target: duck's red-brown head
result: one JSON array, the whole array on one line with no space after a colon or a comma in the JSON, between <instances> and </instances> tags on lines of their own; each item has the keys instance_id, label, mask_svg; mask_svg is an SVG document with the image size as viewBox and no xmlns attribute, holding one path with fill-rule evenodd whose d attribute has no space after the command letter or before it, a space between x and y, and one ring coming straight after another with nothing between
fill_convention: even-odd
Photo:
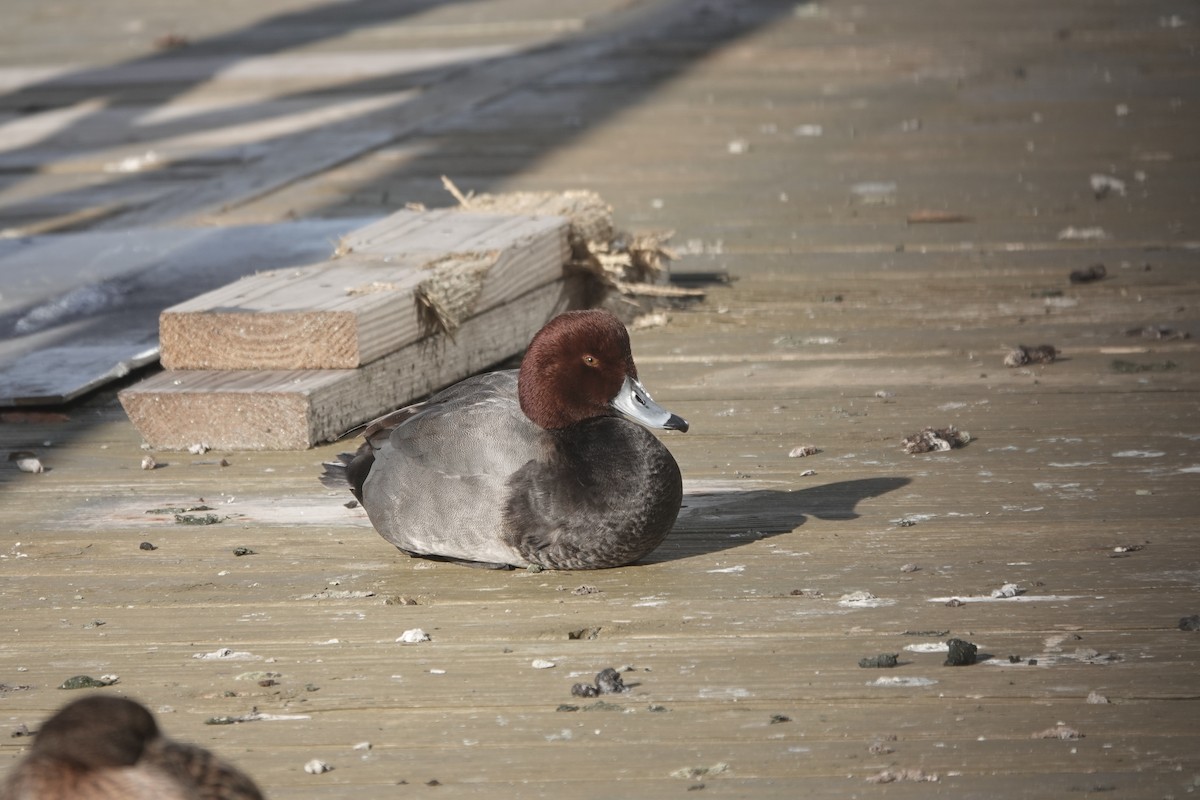
<instances>
[{"instance_id":1,"label":"duck's red-brown head","mask_svg":"<svg viewBox=\"0 0 1200 800\"><path fill-rule=\"evenodd\" d=\"M521 366L518 389L521 408L534 423L545 429L562 429L591 418L621 414L648 426L686 431L688 426L684 420L657 405L639 382L626 328L614 314L600 309L564 312L551 320L532 339Z\"/></svg>"}]
</instances>

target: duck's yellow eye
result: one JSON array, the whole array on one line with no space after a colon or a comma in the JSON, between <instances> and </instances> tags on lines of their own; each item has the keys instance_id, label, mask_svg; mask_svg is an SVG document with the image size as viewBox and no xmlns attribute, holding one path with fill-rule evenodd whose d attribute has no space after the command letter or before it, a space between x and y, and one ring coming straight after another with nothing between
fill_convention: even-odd
<instances>
[{"instance_id":1,"label":"duck's yellow eye","mask_svg":"<svg viewBox=\"0 0 1200 800\"><path fill-rule=\"evenodd\" d=\"M587 366L594 367L598 365L598 359L592 355L588 354L583 357L583 361Z\"/></svg>"}]
</instances>

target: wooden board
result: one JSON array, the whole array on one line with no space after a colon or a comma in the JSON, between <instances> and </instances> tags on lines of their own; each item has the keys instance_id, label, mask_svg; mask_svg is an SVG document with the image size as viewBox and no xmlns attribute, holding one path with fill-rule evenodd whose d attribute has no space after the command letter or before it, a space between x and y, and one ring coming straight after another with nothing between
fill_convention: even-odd
<instances>
[{"instance_id":1,"label":"wooden board","mask_svg":"<svg viewBox=\"0 0 1200 800\"><path fill-rule=\"evenodd\" d=\"M504 216L443 210L426 212L402 211L346 236L337 250L341 257L302 269L286 269L256 274L166 309L160 317L161 362L169 369L349 369L368 363L441 329L456 330L466 318L509 301L561 277L568 255L565 218Z\"/></svg>"},{"instance_id":2,"label":"wooden board","mask_svg":"<svg viewBox=\"0 0 1200 800\"><path fill-rule=\"evenodd\" d=\"M301 449L337 438L356 425L395 408L398 398L415 398L452 383L523 350L532 334L555 314L578 304L578 294L571 282L559 280L465 321L455 336L440 334L417 341L359 368L340 370L167 370L121 392L118 398L145 441L157 449L185 449L200 442L215 448L246 450Z\"/></svg>"},{"instance_id":3,"label":"wooden board","mask_svg":"<svg viewBox=\"0 0 1200 800\"><path fill-rule=\"evenodd\" d=\"M135 230L52 235L0 240L0 406L64 403L158 357L158 315L165 308L210 288L215 288L256 270L310 264L328 257L341 235L368 222L362 218L340 219L217 228Z\"/></svg>"}]
</instances>

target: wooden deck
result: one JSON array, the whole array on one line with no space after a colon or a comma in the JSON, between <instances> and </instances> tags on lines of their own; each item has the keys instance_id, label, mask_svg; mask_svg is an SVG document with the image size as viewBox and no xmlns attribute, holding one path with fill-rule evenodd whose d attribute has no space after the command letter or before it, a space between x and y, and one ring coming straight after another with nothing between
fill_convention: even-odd
<instances>
[{"instance_id":1,"label":"wooden deck","mask_svg":"<svg viewBox=\"0 0 1200 800\"><path fill-rule=\"evenodd\" d=\"M610 202L623 227L676 229L677 273L729 273L700 304L632 334L642 379L660 403L692 422L689 434L665 436L685 475L686 502L675 533L644 565L594 573L478 571L402 557L316 479L320 462L348 445L297 452L154 452L160 468L143 471L141 442L109 388L65 408L0 411L0 452L35 451L48 471L30 475L0 461L0 731L37 723L75 693L55 688L71 675L120 675L112 689L147 702L171 736L208 746L246 769L274 797L636 798L701 797L1184 798L1200 787L1200 637L1179 622L1200 612L1200 278L1200 84L1195 80L1200 18L1181 0L1030 2L588 2L229 4L226 31L187 5L121 1L108 19L19 20L43 48L0 31L1 77L9 83L0 129L28 136L0 175L0 228L93 218L89 227L199 219L223 225L382 215L413 201L446 206L440 175L471 191L593 189ZM271 155L317 169L268 173L251 141L244 170L196 141L251 119L245 97L330 116ZM154 179L94 170L128 134L187 138L180 161ZM420 48L487 49L494 62L409 75L382 56ZM909 456L900 441L927 426L970 431L965 448ZM352 100L374 115L399 90L417 92L424 116L345 121ZM581 700L570 689L605 667L623 668L629 693ZM82 53L56 50L63 32L87 25L115 33ZM1004 355L1020 344L1058 348L1055 363L1007 368ZM982 663L950 668L936 646L954 637L977 644ZM170 56L187 57L170 84L128 77ZM172 31L193 38L193 48L154 55L153 37ZM17 761L30 739L1 736L0 771ZM28 76L71 62L98 65L30 85ZM300 718L206 725L253 711ZM1071 271L1104 263L1103 280L1072 284ZM895 653L894 669L861 668L860 658ZM967 222L919 223L930 211L964 216ZM176 513L219 518L213 525L178 525ZM318 776L302 770L315 757L335 768ZM417 627L430 642L396 642Z\"/></svg>"}]
</instances>

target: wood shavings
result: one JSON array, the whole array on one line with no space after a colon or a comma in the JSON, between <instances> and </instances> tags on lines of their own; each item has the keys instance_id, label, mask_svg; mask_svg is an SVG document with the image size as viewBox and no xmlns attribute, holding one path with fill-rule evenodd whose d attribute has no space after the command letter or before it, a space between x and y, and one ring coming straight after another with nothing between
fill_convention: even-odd
<instances>
[{"instance_id":1,"label":"wood shavings","mask_svg":"<svg viewBox=\"0 0 1200 800\"><path fill-rule=\"evenodd\" d=\"M430 276L421 281L414 293L421 315L423 325L427 333L454 333L464 321L473 315L487 274L497 263L500 256L499 252L493 251L484 253L466 254L453 254L426 264L423 268L431 272Z\"/></svg>"},{"instance_id":2,"label":"wood shavings","mask_svg":"<svg viewBox=\"0 0 1200 800\"><path fill-rule=\"evenodd\" d=\"M954 425L939 429L928 427L918 433L906 437L902 442L905 452L909 454L916 454L939 451L946 451L965 446L971 439L969 432L958 430Z\"/></svg>"},{"instance_id":3,"label":"wood shavings","mask_svg":"<svg viewBox=\"0 0 1200 800\"><path fill-rule=\"evenodd\" d=\"M680 768L671 772L670 776L674 778L695 779L721 774L729 770L729 765L724 762L719 762L710 766L697 766Z\"/></svg>"},{"instance_id":4,"label":"wood shavings","mask_svg":"<svg viewBox=\"0 0 1200 800\"><path fill-rule=\"evenodd\" d=\"M1032 734L1030 738L1037 739L1045 739L1076 740L1084 738L1084 734L1077 730L1061 722L1052 727Z\"/></svg>"},{"instance_id":5,"label":"wood shavings","mask_svg":"<svg viewBox=\"0 0 1200 800\"><path fill-rule=\"evenodd\" d=\"M899 769L886 769L865 779L868 783L883 784L901 781L924 782L938 782L939 776L935 773L927 773L920 769L906 768Z\"/></svg>"},{"instance_id":6,"label":"wood shavings","mask_svg":"<svg viewBox=\"0 0 1200 800\"><path fill-rule=\"evenodd\" d=\"M973 221L970 216L959 213L937 210L918 210L908 214L907 221L908 225L919 224L942 224L963 223Z\"/></svg>"},{"instance_id":7,"label":"wood shavings","mask_svg":"<svg viewBox=\"0 0 1200 800\"><path fill-rule=\"evenodd\" d=\"M1004 359L1004 366L1014 368L1032 364L1046 364L1054 362L1058 355L1057 349L1053 345L1046 344L1032 347L1021 345L1007 354Z\"/></svg>"}]
</instances>

